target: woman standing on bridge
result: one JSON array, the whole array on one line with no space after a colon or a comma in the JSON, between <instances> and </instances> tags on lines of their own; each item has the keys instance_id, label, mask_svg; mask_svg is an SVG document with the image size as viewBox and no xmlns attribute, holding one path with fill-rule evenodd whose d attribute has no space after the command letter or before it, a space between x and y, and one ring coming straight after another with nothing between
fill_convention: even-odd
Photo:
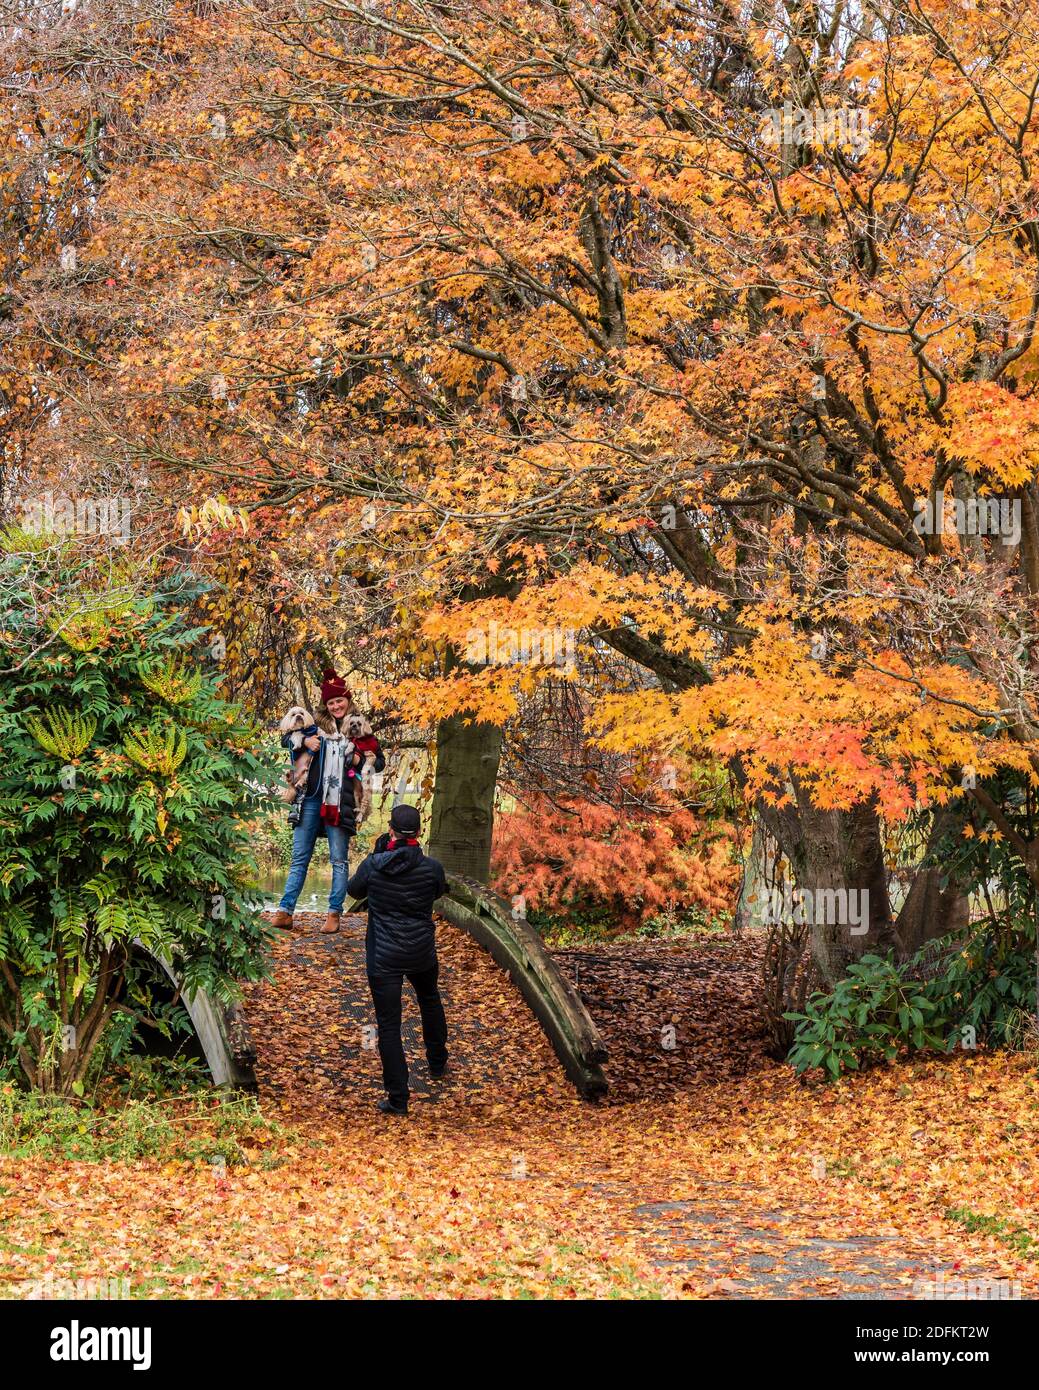
<instances>
[{"instance_id":1,"label":"woman standing on bridge","mask_svg":"<svg viewBox=\"0 0 1039 1390\"><path fill-rule=\"evenodd\" d=\"M298 821L294 828L292 856L284 893L272 923L275 927L292 928L297 900L304 885L315 845L322 830L328 838L332 876L328 910L322 932L338 932L347 886L349 841L357 829L355 787L362 758L343 731L352 707L352 696L343 679L330 669L324 670L321 697L316 713L318 733L304 740L299 749L292 749L293 762L306 748L312 755ZM376 738L371 771L378 773L385 768L385 758ZM291 748L291 736L282 738L283 747Z\"/></svg>"}]
</instances>

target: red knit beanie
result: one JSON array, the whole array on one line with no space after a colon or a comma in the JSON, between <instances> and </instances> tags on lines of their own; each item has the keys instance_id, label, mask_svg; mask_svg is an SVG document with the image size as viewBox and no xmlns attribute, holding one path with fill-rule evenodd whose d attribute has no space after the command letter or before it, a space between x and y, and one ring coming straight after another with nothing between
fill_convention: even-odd
<instances>
[{"instance_id":1,"label":"red knit beanie","mask_svg":"<svg viewBox=\"0 0 1039 1390\"><path fill-rule=\"evenodd\" d=\"M326 668L323 672L321 691L322 702L327 706L329 700L339 698L351 699L351 694L344 680L340 677L330 668Z\"/></svg>"}]
</instances>

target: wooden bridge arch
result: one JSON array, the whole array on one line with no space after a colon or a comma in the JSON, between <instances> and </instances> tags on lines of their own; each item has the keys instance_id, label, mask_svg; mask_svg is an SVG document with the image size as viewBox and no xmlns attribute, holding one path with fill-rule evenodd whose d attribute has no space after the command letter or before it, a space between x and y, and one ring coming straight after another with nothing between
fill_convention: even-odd
<instances>
[{"instance_id":1,"label":"wooden bridge arch","mask_svg":"<svg viewBox=\"0 0 1039 1390\"><path fill-rule=\"evenodd\" d=\"M437 901L436 911L472 936L509 975L553 1045L565 1071L583 1098L593 1099L606 1093L608 1087L600 1066L608 1055L598 1030L572 983L559 970L537 933L523 917L515 918L507 902L477 881L456 873L447 873L450 893Z\"/></svg>"},{"instance_id":2,"label":"wooden bridge arch","mask_svg":"<svg viewBox=\"0 0 1039 1390\"><path fill-rule=\"evenodd\" d=\"M480 883L461 874L448 873L449 894L438 900L435 911L474 939L510 977L551 1042L566 1074L582 1097L590 1100L605 1094L608 1086L600 1066L607 1054L597 1028L573 985L560 971L535 930L522 918L515 918L507 902ZM241 1007L223 1005L199 990L192 996L180 993L207 1061L214 1084L256 1091L255 1052ZM168 962L156 958L179 992L183 987ZM364 903L351 900L346 905L346 912L364 911Z\"/></svg>"},{"instance_id":3,"label":"wooden bridge arch","mask_svg":"<svg viewBox=\"0 0 1039 1390\"><path fill-rule=\"evenodd\" d=\"M151 952L139 940L134 943L138 950L149 957L160 967L171 982L188 1015L215 1085L253 1092L257 1090L255 1071L256 1054L250 1038L243 1011L239 1005L228 1005L213 999L202 989L190 995L168 960Z\"/></svg>"}]
</instances>

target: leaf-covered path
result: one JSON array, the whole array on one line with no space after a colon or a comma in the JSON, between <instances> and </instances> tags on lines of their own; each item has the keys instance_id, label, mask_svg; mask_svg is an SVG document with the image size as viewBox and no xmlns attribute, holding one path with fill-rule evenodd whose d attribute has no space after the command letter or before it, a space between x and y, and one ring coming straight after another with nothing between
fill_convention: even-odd
<instances>
[{"instance_id":1,"label":"leaf-covered path","mask_svg":"<svg viewBox=\"0 0 1039 1390\"><path fill-rule=\"evenodd\" d=\"M754 1020L755 952L741 943L642 943L563 954L611 1048L609 1103L592 1106L577 1100L526 1006L486 955L447 923L440 927L440 949L452 1042L452 1067L443 1083L430 1082L416 1047L413 1005L405 1016L417 1094L406 1122L380 1116L378 1059L363 1030L370 1023L359 920L337 937L321 936L316 916L276 944L274 981L251 989L246 1006L260 1059L261 1106L285 1131L241 1139L241 1163L0 1159L0 1290L16 1295L34 1278L126 1278L133 1297L837 1297L912 1296L914 1281L976 1273L1019 1281L1023 1297L1037 1292L1030 1237L1039 1230L1039 1091L1033 1062L1000 1054L883 1069L828 1088L805 1087L764 1054ZM674 1026L674 1049L661 1046L661 1028Z\"/></svg>"},{"instance_id":2,"label":"leaf-covered path","mask_svg":"<svg viewBox=\"0 0 1039 1390\"><path fill-rule=\"evenodd\" d=\"M596 1238L625 1241L632 1264L663 1292L711 1296L908 1297L920 1280L991 1272L991 1262L954 1235L949 1246L932 1229L878 1232L863 1212L829 1212L826 1189L841 1186L853 1166L845 1156L835 1160L821 1141L818 1153L791 1155L803 1181L779 1191L749 1163L737 1180L718 1176L712 1164L683 1166L685 1128L724 1086L744 1087L756 1077L790 1083L788 1073L768 1059L757 1007L758 958L754 944L722 940L701 943L691 957L687 943L650 942L556 953L599 1024L609 1047L610 1097L594 1107L575 1099L544 1037L507 978L463 933L442 922L439 933L443 991L451 1029L451 1069L443 1083L428 1078L415 1003L405 988L404 1039L412 1069L413 1107L403 1151L419 1145L433 1170L447 1161L446 1180L469 1170L465 1155L481 1154L486 1176L506 1177L536 1203L551 1194L578 1224L585 1217ZM363 967L364 918L347 919L339 936L320 936L317 917L281 943L276 983L254 991L249 1011L260 1048L262 1092L293 1121L367 1133L382 1086ZM397 1127L376 1119L380 1151L402 1138Z\"/></svg>"}]
</instances>

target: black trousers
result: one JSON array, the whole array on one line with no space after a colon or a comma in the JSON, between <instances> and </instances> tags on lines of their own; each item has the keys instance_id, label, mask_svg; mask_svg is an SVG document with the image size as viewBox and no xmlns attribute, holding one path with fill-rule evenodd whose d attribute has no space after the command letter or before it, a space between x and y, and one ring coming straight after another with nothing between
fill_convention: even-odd
<instances>
[{"instance_id":1,"label":"black trousers","mask_svg":"<svg viewBox=\"0 0 1039 1390\"><path fill-rule=\"evenodd\" d=\"M404 1107L408 1100L408 1067L401 1036L402 996L403 980L405 973L415 991L420 1010L423 1036L427 1058L431 1067L442 1068L447 1059L447 1028L445 1012L437 985L439 970L438 961L432 967L421 971L394 972L367 975L376 1012L378 1044L383 1073L384 1086L391 1102Z\"/></svg>"}]
</instances>

